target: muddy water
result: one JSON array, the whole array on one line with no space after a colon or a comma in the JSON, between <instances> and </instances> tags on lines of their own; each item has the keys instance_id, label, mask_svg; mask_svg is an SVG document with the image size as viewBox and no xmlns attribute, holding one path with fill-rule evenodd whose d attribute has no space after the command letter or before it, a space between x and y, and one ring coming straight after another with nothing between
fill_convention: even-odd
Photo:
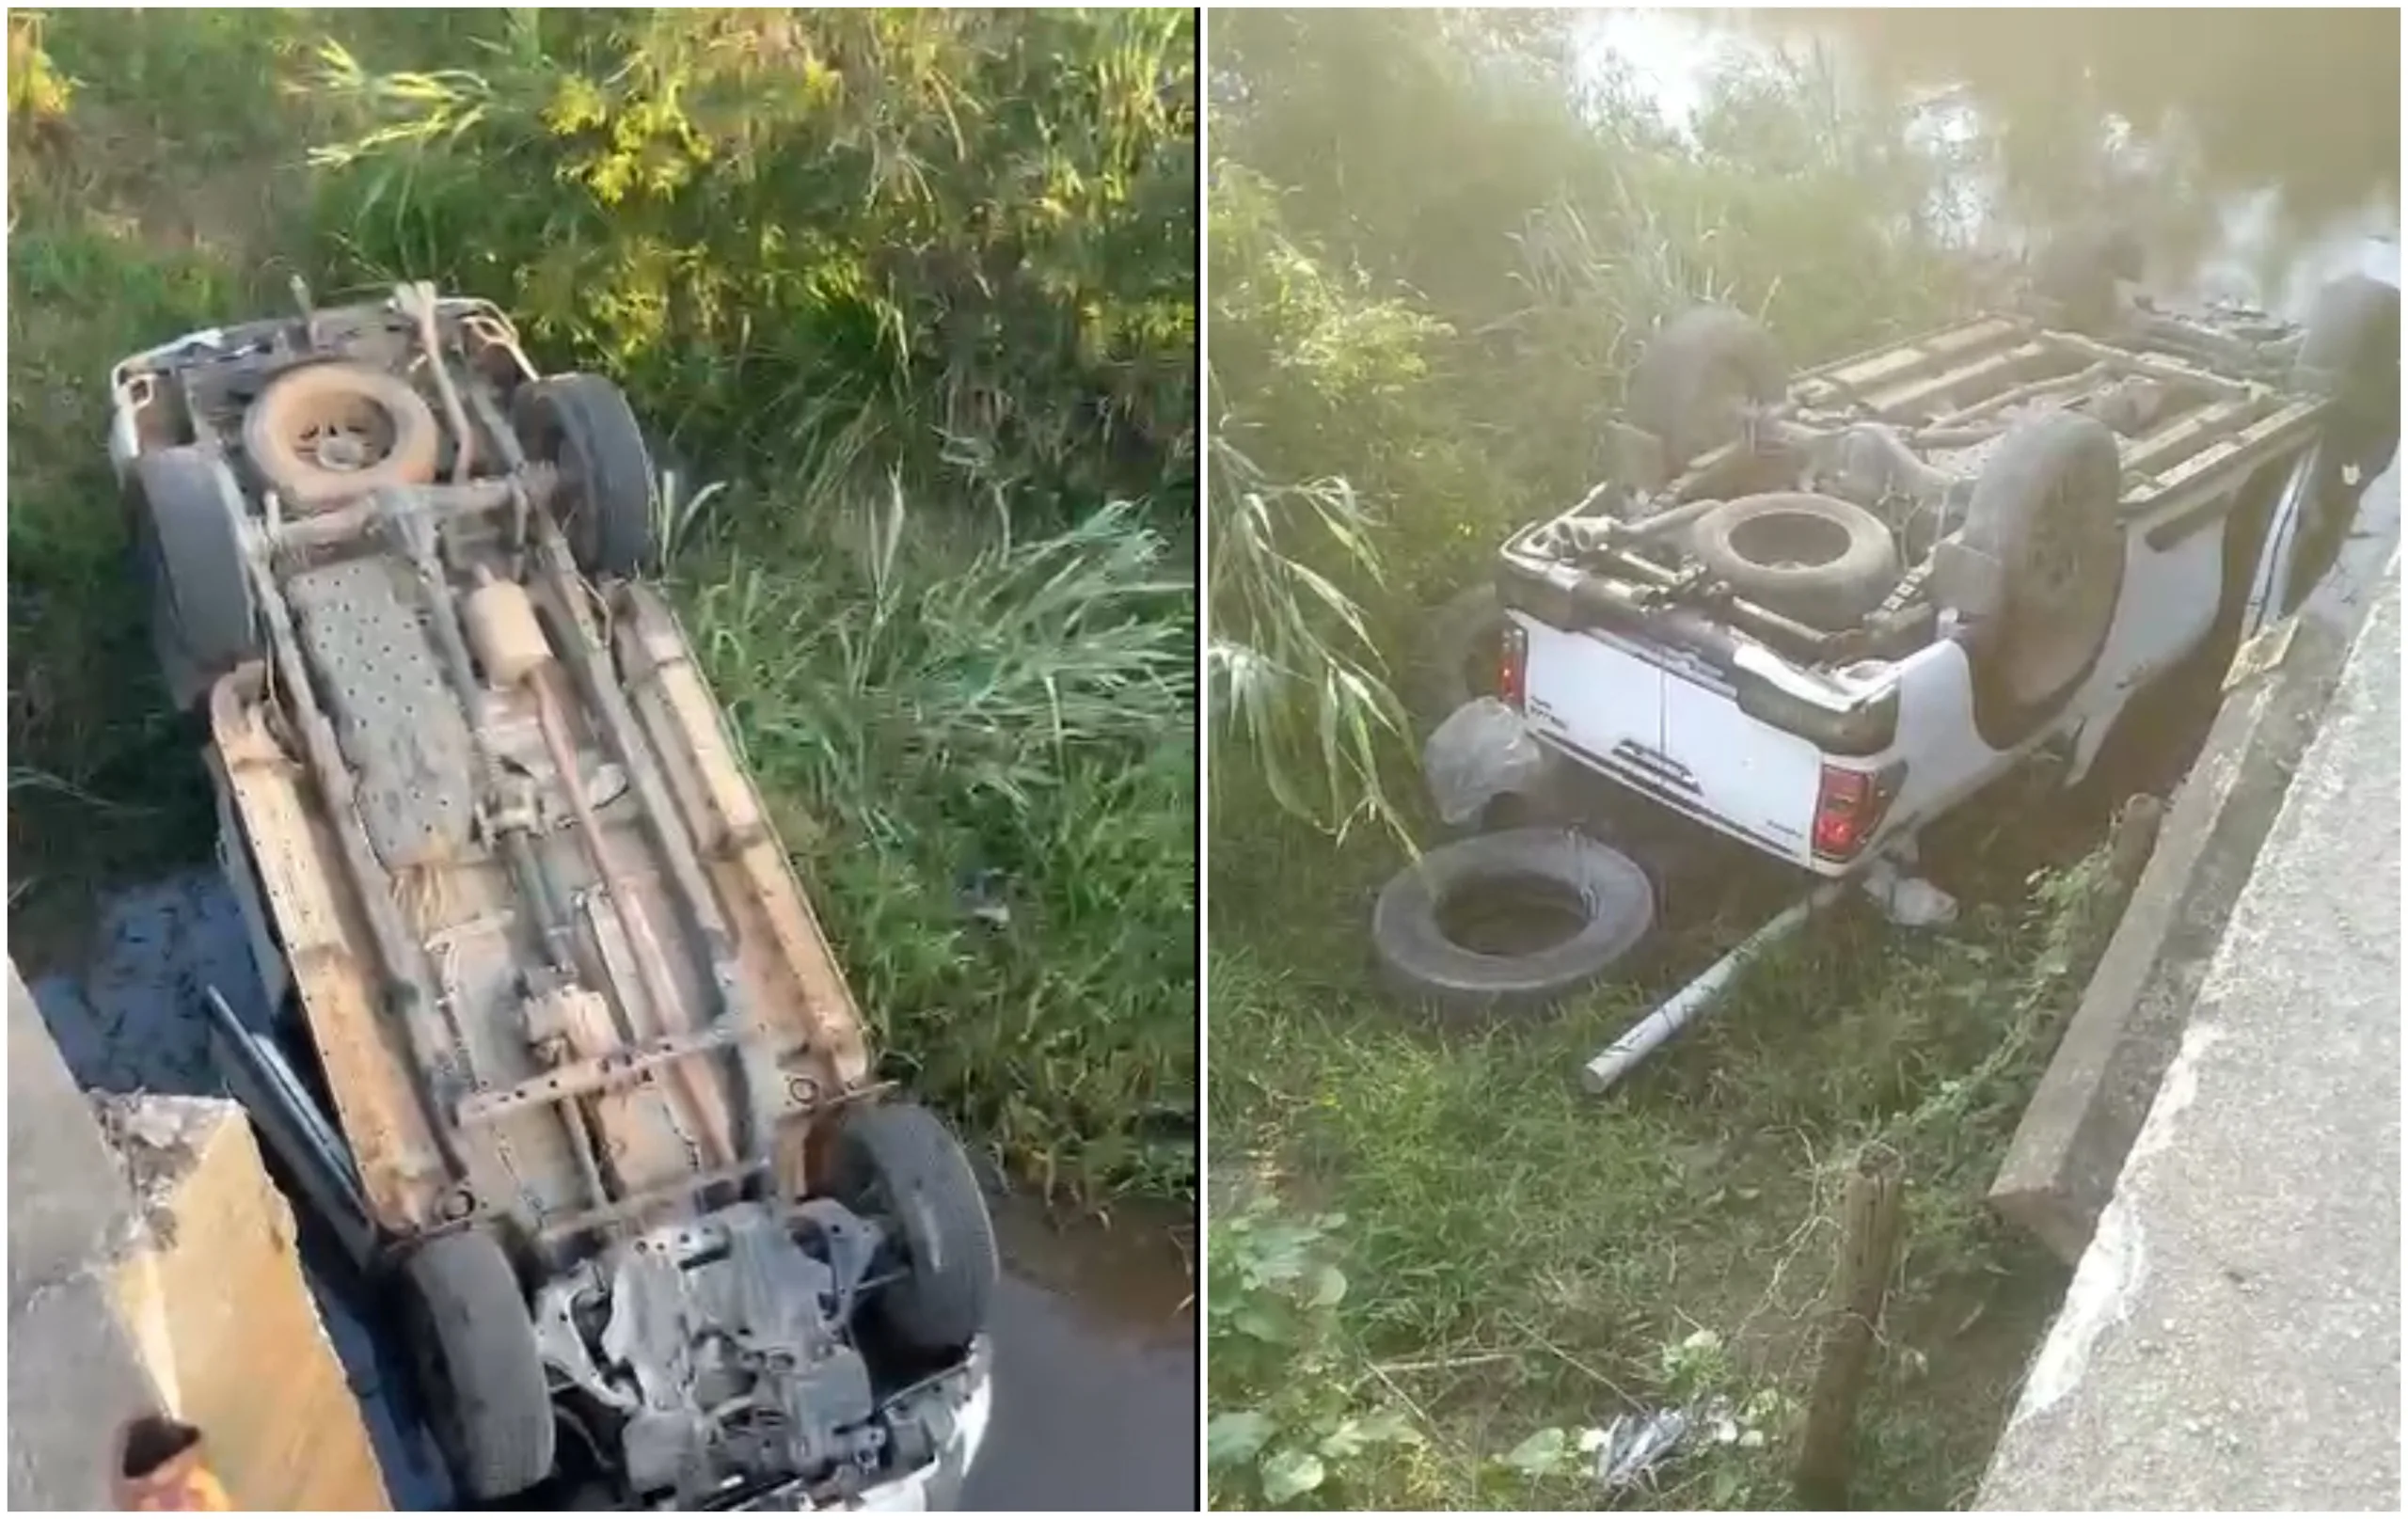
<instances>
[{"instance_id":1,"label":"muddy water","mask_svg":"<svg viewBox=\"0 0 2408 1519\"><path fill-rule=\"evenodd\" d=\"M997 1400L988 1443L970 1479L964 1506L987 1510L1157 1511L1193 1509L1198 1428L1194 1319L1187 1298L1187 1221L1123 1215L1111 1226L1059 1224L1034 1208L1006 1198L997 1205L1007 1272L996 1318ZM198 870L123 893L105 905L83 964L33 982L34 996L70 1067L87 1089L223 1095L211 1061L201 1000L214 986L246 1023L263 1029L267 1018L232 895L215 870ZM388 1321L305 1237L303 1256L324 1319L364 1409L396 1509L448 1508L449 1489L424 1433Z\"/></svg>"},{"instance_id":2,"label":"muddy water","mask_svg":"<svg viewBox=\"0 0 2408 1519\"><path fill-rule=\"evenodd\" d=\"M998 1376L995 1425L964 1495L965 1509L993 1511L1159 1511L1193 1509L1197 1499L1197 1368L1192 1282L1193 1222L1140 1213L1120 1215L1110 1226L1055 1221L1032 1205L1009 1202L998 1210L999 1236L1011 1268L995 1333Z\"/></svg>"},{"instance_id":3,"label":"muddy water","mask_svg":"<svg viewBox=\"0 0 2408 1519\"><path fill-rule=\"evenodd\" d=\"M2137 225L2147 249L2147 283L2161 290L2244 300L2294 317L2368 236L2396 236L2400 222L2400 18L2397 10L1980 11L1942 10L1604 10L1585 19L1583 53L1594 80L1648 104L1670 125L1694 135L1726 73L1777 67L1836 108L1903 112L1907 134L1936 179L1926 212L1935 227L1971 251L2007 251L2028 243L2036 229L2110 212Z\"/></svg>"}]
</instances>

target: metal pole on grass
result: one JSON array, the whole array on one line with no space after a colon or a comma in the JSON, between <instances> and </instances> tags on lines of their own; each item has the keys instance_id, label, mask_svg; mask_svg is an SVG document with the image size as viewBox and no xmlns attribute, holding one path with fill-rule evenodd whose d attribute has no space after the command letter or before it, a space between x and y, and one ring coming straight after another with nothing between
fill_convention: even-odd
<instances>
[{"instance_id":1,"label":"metal pole on grass","mask_svg":"<svg viewBox=\"0 0 2408 1519\"><path fill-rule=\"evenodd\" d=\"M1828 881L1743 941L1662 1005L1654 1009L1583 1067L1582 1084L1591 1095L1604 1094L1646 1056L1715 1005L1740 971L1753 957L1803 926L1812 915L1836 900L1846 885L1846 881Z\"/></svg>"}]
</instances>

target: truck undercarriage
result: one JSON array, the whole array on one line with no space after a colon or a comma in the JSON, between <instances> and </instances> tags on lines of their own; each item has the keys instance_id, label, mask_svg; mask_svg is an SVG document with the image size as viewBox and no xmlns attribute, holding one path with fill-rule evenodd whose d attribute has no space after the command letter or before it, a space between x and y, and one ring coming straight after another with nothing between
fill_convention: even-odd
<instances>
[{"instance_id":1,"label":"truck undercarriage","mask_svg":"<svg viewBox=\"0 0 2408 1519\"><path fill-rule=\"evenodd\" d=\"M538 379L499 311L404 286L389 302L198 335L119 366L116 455L152 595L162 666L181 701L206 711L230 869L245 900L263 976L292 1010L283 1048L220 1020L227 1058L292 1173L364 1263L397 1277L455 1479L471 1498L507 1497L551 1473L566 1434L630 1502L687 1507L848 1501L932 1469L984 1423L984 1314L995 1271L993 1240L968 1161L940 1122L873 1082L859 1013L669 606L634 578L650 558L657 488L643 437L615 387L588 375Z\"/></svg>"}]
</instances>

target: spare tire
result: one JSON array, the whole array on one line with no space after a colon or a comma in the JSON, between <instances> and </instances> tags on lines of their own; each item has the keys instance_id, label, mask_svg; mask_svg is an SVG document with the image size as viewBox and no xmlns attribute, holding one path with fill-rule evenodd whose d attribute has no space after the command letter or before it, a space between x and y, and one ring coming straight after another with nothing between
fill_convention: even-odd
<instances>
[{"instance_id":1,"label":"spare tire","mask_svg":"<svg viewBox=\"0 0 2408 1519\"><path fill-rule=\"evenodd\" d=\"M1689 309L1667 324L1647 345L1632 373L1627 390L1630 419L1663 441L1665 468L1676 472L1701 455L1737 438L1743 408L1774 404L1785 396L1789 370L1771 336L1752 319L1728 307L1713 306Z\"/></svg>"},{"instance_id":2,"label":"spare tire","mask_svg":"<svg viewBox=\"0 0 2408 1519\"><path fill-rule=\"evenodd\" d=\"M2022 425L2004 437L1973 485L1958 541L2001 566L2001 606L1970 626L1965 640L1973 674L1976 721L1994 747L2011 746L2067 700L2096 665L2114 622L2122 586L2126 546L2119 515L2121 467L2116 435L2102 422L2083 414L2059 411Z\"/></svg>"},{"instance_id":3,"label":"spare tire","mask_svg":"<svg viewBox=\"0 0 2408 1519\"><path fill-rule=\"evenodd\" d=\"M1529 828L1478 835L1430 850L1393 878L1376 900L1372 924L1373 949L1383 983L1390 992L1453 1020L1541 1009L1599 980L1643 939L1655 921L1656 901L1650 878L1634 861L1598 841L1568 829Z\"/></svg>"},{"instance_id":4,"label":"spare tire","mask_svg":"<svg viewBox=\"0 0 2408 1519\"><path fill-rule=\"evenodd\" d=\"M323 362L290 370L272 382L249 406L243 423L243 443L252 466L288 504L306 510L360 497L381 488L422 484L434 479L441 445L441 433L431 407L404 378L355 362Z\"/></svg>"},{"instance_id":5,"label":"spare tire","mask_svg":"<svg viewBox=\"0 0 2408 1519\"><path fill-rule=\"evenodd\" d=\"M1901 570L1894 537L1886 524L1866 509L1841 498L1803 493L1773 493L1733 499L1706 514L1692 527L1692 551L1713 573L1749 599L1818 628L1845 628L1879 606L1896 583Z\"/></svg>"}]
</instances>

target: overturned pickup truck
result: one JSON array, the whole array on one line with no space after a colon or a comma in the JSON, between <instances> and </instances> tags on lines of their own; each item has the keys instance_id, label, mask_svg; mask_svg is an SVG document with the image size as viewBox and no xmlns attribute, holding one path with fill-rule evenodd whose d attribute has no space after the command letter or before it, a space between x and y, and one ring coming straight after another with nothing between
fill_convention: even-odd
<instances>
[{"instance_id":1,"label":"overturned pickup truck","mask_svg":"<svg viewBox=\"0 0 2408 1519\"><path fill-rule=\"evenodd\" d=\"M200 332L118 365L112 442L164 674L180 705L205 714L224 866L243 902L275 1027L246 1027L213 991L219 1058L293 1188L362 1270L398 1297L436 1437L463 1499L490 1504L553 1479L603 1489L604 1506L688 1510L948 1507L987 1426L995 1245L983 1196L958 1143L929 1111L888 1097L872 1078L859 1012L672 612L635 575L653 555L657 484L642 434L619 390L590 374L539 378L501 312L414 285L372 304Z\"/></svg>"},{"instance_id":2,"label":"overturned pickup truck","mask_svg":"<svg viewBox=\"0 0 2408 1519\"><path fill-rule=\"evenodd\" d=\"M1954 904L1912 870L1917 831L2011 769L2037 759L2070 785L2169 677L2281 623L2327 572L2354 522L2363 487L2390 464L2399 433L2399 288L2357 275L2329 285L2305 326L2231 307L2178 312L2116 295L1982 317L1793 376L1761 326L1727 308L1696 309L1667 324L1635 372L1617 479L1503 545L1493 579L1453 608L1456 641L1434 661L1461 661L1467 704L1433 736L1429 763L1444 811L1465 817L1504 799L1538 803L1542 819L1616 836L1701 829L1826 882L1768 931L1784 932L1846 881L1863 885L1902 922L1944 922ZM1598 978L1644 934L1656 908L1650 871L1585 832L1536 827L1470 838L1434 851L1393 881L1375 914L1374 939L1389 980L1441 1005L1548 1002ZM1511 881L1546 881L1578 910L1558 942L1498 955L1448 938L1449 901ZM1700 1009L1763 934L1592 1063L1590 1084L1603 1088Z\"/></svg>"}]
</instances>

